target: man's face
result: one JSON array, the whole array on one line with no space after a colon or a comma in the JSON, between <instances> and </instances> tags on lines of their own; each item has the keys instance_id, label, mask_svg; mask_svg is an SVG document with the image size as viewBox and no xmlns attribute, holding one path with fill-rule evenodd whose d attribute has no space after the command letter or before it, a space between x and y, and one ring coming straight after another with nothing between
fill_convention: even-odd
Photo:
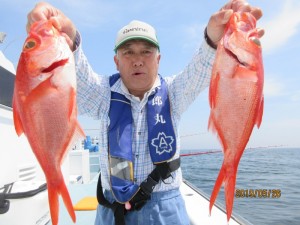
<instances>
[{"instance_id":1,"label":"man's face","mask_svg":"<svg viewBox=\"0 0 300 225\"><path fill-rule=\"evenodd\" d=\"M149 42L141 40L131 40L120 46L114 58L115 63L120 74L123 82L131 94L132 94L138 97L143 98L144 94L151 89L157 77L160 58L160 55L157 48Z\"/></svg>"}]
</instances>

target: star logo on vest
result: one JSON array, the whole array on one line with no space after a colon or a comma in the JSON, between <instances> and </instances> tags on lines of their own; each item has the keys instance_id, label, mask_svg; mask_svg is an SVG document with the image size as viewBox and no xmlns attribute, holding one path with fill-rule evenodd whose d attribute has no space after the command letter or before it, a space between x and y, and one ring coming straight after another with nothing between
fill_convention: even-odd
<instances>
[{"instance_id":1,"label":"star logo on vest","mask_svg":"<svg viewBox=\"0 0 300 225\"><path fill-rule=\"evenodd\" d=\"M170 145L174 142L174 138L171 136L165 136L167 135L163 132L159 132L157 138L153 138L151 142L152 146L154 146L156 149L156 153L160 155L164 153L164 152L169 153L172 151L172 146Z\"/></svg>"}]
</instances>

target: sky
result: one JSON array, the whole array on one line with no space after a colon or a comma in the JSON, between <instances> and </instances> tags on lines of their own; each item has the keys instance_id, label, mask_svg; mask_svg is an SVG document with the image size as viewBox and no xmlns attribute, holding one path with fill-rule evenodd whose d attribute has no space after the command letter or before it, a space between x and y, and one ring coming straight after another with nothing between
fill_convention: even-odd
<instances>
[{"instance_id":1,"label":"sky","mask_svg":"<svg viewBox=\"0 0 300 225\"><path fill-rule=\"evenodd\" d=\"M161 48L161 57L159 73L164 77L180 73L189 62L203 40L203 31L211 15L221 8L227 1L190 0L186 1L170 0L161 1L105 0L53 0L48 2L61 10L73 21L82 37L82 47L94 70L99 74L110 75L117 72L113 61L114 54L113 49L117 31L132 20L137 19L151 24L156 29ZM258 22L257 26L265 29L265 36L261 39L263 51L264 73L265 77L264 94L265 101L263 120L259 130L255 127L248 143L248 147L282 146L287 147L300 147L300 40L300 0L248 0L251 5L260 7L263 11L264 15ZM0 49L16 67L26 35L25 27L28 13L35 5L37 1L29 0L0 0L0 31L7 34L5 41L0 45ZM210 149L221 148L215 134L208 132L207 127L209 114L208 89L206 89L183 115L180 126L181 144L181 149ZM79 116L79 120L87 135L97 136L98 122L83 116Z\"/></svg>"}]
</instances>

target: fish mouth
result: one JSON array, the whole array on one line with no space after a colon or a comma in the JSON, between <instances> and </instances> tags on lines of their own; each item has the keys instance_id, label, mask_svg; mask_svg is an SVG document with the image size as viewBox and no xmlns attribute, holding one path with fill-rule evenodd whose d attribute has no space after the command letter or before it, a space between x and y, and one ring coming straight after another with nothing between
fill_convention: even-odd
<instances>
[{"instance_id":1,"label":"fish mouth","mask_svg":"<svg viewBox=\"0 0 300 225\"><path fill-rule=\"evenodd\" d=\"M57 61L53 63L48 67L43 69L42 72L43 73L48 73L61 66L64 66L68 61L68 59L64 59Z\"/></svg>"}]
</instances>

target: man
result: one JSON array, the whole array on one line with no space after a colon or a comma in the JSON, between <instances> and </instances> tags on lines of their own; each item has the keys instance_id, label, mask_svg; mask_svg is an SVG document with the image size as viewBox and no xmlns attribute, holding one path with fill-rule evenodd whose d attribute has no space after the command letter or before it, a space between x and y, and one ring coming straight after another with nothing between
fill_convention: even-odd
<instances>
[{"instance_id":1,"label":"man","mask_svg":"<svg viewBox=\"0 0 300 225\"><path fill-rule=\"evenodd\" d=\"M192 60L184 70L176 76L164 78L160 76L158 72L160 57L159 43L157 39L155 29L148 24L137 20L132 21L118 32L114 49L116 53L114 59L118 72L110 77L96 75L89 64L81 48L81 40L74 24L59 10L46 3L39 3L28 15L27 31L35 20L52 19L60 31L64 32L69 45L74 52L76 64L78 92L78 111L100 120L100 137L99 142L100 152L101 176L99 180L97 194L100 203L97 210L95 225L124 224L153 224L157 225L162 224L183 225L190 224L179 188L182 178L179 159L180 143L178 131L179 121L182 114L195 99L201 91L209 85L212 65L215 54L215 49L222 36L225 25L234 11L240 10L249 11L258 19L262 16L261 10L251 6L243 0L233 0L225 5L221 10L212 15L205 30L205 40ZM262 29L259 36L263 35Z\"/></svg>"}]
</instances>

